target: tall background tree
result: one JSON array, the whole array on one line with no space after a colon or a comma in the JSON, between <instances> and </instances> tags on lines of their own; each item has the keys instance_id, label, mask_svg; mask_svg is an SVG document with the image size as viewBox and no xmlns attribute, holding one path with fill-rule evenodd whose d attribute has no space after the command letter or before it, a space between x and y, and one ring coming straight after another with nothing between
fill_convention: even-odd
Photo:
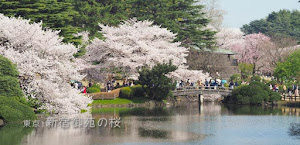
<instances>
[{"instance_id":1,"label":"tall background tree","mask_svg":"<svg viewBox=\"0 0 300 145\"><path fill-rule=\"evenodd\" d=\"M181 41L184 46L196 45L201 48L211 48L215 45L214 36L215 32L205 28L209 24L209 19L205 17L202 11L204 5L197 4L197 0L183 0L185 1L179 0L129 0L127 5L128 9L129 17L135 17L139 20L153 20L155 25L161 25L161 27L166 28L173 32L177 34L175 41Z\"/></svg>"},{"instance_id":2,"label":"tall background tree","mask_svg":"<svg viewBox=\"0 0 300 145\"><path fill-rule=\"evenodd\" d=\"M264 34L272 38L272 39L277 38L287 38L296 39L299 43L300 41L300 11L298 10L288 11L290 10L281 10L277 12L273 12L266 17L268 18L253 21L248 24L244 25L241 29L245 34L259 33L259 32Z\"/></svg>"},{"instance_id":3,"label":"tall background tree","mask_svg":"<svg viewBox=\"0 0 300 145\"><path fill-rule=\"evenodd\" d=\"M54 30L60 30L60 36L64 36L64 42L70 42L76 44L74 45L79 45L81 42L81 36L73 36L80 31L80 27L76 27L74 24L74 18L78 16L78 12L74 10L74 7L72 3L62 1L54 0L46 0L48 1L40 0L0 0L0 12L7 16L20 17L26 18L31 20L31 22L43 22L43 27L49 27Z\"/></svg>"}]
</instances>

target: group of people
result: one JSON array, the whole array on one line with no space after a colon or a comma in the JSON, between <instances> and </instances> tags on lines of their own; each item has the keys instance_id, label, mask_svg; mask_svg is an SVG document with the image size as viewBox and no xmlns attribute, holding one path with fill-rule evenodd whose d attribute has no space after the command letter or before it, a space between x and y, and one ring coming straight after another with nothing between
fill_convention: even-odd
<instances>
[{"instance_id":1,"label":"group of people","mask_svg":"<svg viewBox=\"0 0 300 145\"><path fill-rule=\"evenodd\" d=\"M297 84L293 84L292 87L291 87L287 89L287 88L284 84L283 87L283 91L284 93L288 93L289 98L290 97L295 96L295 97L299 97L299 88L298 84L296 85Z\"/></svg>"},{"instance_id":2,"label":"group of people","mask_svg":"<svg viewBox=\"0 0 300 145\"><path fill-rule=\"evenodd\" d=\"M123 87L133 86L134 84L134 82L132 81L130 81L126 79L124 79L122 85L120 85L120 83L115 81L114 77L113 77L107 81L106 86L106 90L107 92L111 92L112 90L117 89Z\"/></svg>"},{"instance_id":3,"label":"group of people","mask_svg":"<svg viewBox=\"0 0 300 145\"><path fill-rule=\"evenodd\" d=\"M85 94L86 92L87 94L87 87L83 85L84 84L78 81L71 81L71 86L76 89L80 90L80 92ZM90 86L88 87L91 87L90 83L91 84L90 82L89 84Z\"/></svg>"},{"instance_id":4,"label":"group of people","mask_svg":"<svg viewBox=\"0 0 300 145\"><path fill-rule=\"evenodd\" d=\"M204 83L202 80L197 80L196 82L189 79L186 80L188 81L182 81L184 80L178 81L177 82L176 87L177 89L184 88L190 89L193 88L202 89L200 88L211 89L217 89L217 87L222 87L223 89L226 82L227 84L227 81L226 80L212 79L205 79ZM236 83L231 82L233 83L230 83L231 86L232 84L232 89L234 86L238 86L238 85L237 81Z\"/></svg>"}]
</instances>

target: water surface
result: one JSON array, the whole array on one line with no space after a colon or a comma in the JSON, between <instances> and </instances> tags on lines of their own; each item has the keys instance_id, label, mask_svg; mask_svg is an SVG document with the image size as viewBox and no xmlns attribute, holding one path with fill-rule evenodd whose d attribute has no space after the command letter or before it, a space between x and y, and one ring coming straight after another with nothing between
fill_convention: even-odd
<instances>
[{"instance_id":1,"label":"water surface","mask_svg":"<svg viewBox=\"0 0 300 145\"><path fill-rule=\"evenodd\" d=\"M90 116L95 119L95 127L88 126L86 127L65 127L58 125L55 127L46 127L45 125L35 128L26 128L22 125L8 125L0 129L0 145L52 145L56 144L63 145L87 145L110 144L130 145L133 144L139 145L144 144L176 144L231 145L238 145L242 144L247 145L267 144L282 145L299 145L300 141L299 126L294 127L300 123L300 108L274 107L276 108L264 108L260 106L255 107L245 106L228 106L210 103L206 103L200 106L196 102L175 107L153 108L109 108L98 110ZM104 118L108 120L113 117L121 119L120 128L111 128L108 123L107 127L97 125L99 119Z\"/></svg>"}]
</instances>

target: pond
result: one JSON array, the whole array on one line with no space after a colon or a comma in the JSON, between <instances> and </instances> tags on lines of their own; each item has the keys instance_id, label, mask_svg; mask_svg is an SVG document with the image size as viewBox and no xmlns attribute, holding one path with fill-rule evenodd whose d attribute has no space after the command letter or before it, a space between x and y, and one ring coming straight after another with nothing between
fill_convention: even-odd
<instances>
[{"instance_id":1,"label":"pond","mask_svg":"<svg viewBox=\"0 0 300 145\"><path fill-rule=\"evenodd\" d=\"M51 118L56 118L60 121L65 120L63 118L73 118L73 123L69 126L60 122L55 126L47 126L50 116L40 116L41 125L33 127L26 127L23 125L10 124L0 128L0 145L74 145L120 144L121 145L161 144L165 145L174 144L232 145L241 144L246 145L269 144L281 144L298 145L300 141L300 108L277 107L269 108L264 108L260 106L232 106L210 103L206 103L200 106L196 103L191 103L187 104L183 104L177 107L149 108L109 108L94 110L94 114L85 116L92 117L95 124L88 124L82 123L81 126L75 125L75 121L87 119L83 117L79 118L75 116L56 116Z\"/></svg>"}]
</instances>

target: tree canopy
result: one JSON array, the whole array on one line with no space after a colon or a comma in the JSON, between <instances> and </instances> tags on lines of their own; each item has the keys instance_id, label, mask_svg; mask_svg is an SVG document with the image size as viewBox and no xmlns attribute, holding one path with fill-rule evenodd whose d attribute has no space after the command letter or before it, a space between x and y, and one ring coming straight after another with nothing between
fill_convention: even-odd
<instances>
[{"instance_id":1,"label":"tree canopy","mask_svg":"<svg viewBox=\"0 0 300 145\"><path fill-rule=\"evenodd\" d=\"M275 76L284 80L286 79L288 80L292 80L300 77L300 50L298 50L291 55L282 63L278 63L274 74Z\"/></svg>"},{"instance_id":2,"label":"tree canopy","mask_svg":"<svg viewBox=\"0 0 300 145\"><path fill-rule=\"evenodd\" d=\"M215 46L214 36L215 32L205 28L209 22L202 10L204 6L196 3L196 0L145 0L65 0L15 0L0 0L0 12L7 16L22 17L27 19L31 19L32 22L38 22L43 21L43 27L49 27L55 30L60 30L60 36L64 36L64 42L71 42L78 46L78 45L82 44L81 35L75 35L79 32L86 31L90 33L91 40L95 37L102 38L102 34L98 32L99 28L98 24L113 26L116 26L125 20L135 17L139 20L153 20L155 25L159 25L170 30L178 35L175 41L182 41L184 46L196 45L209 48Z\"/></svg>"},{"instance_id":3,"label":"tree canopy","mask_svg":"<svg viewBox=\"0 0 300 145\"><path fill-rule=\"evenodd\" d=\"M196 45L201 48L212 48L215 44L214 38L215 32L204 28L208 25L209 21L204 15L202 11L203 5L196 4L197 0L183 0L185 1L179 0L129 0L128 5L129 17L135 17L139 20L153 20L155 25L160 25L163 27L168 29L174 33L176 33L177 37L175 41L180 41L186 46Z\"/></svg>"},{"instance_id":4,"label":"tree canopy","mask_svg":"<svg viewBox=\"0 0 300 145\"><path fill-rule=\"evenodd\" d=\"M7 16L20 17L24 18L29 19L33 22L43 22L43 27L49 27L55 30L60 30L60 36L64 36L64 42L71 42L78 46L81 42L81 37L72 35L80 32L80 27L77 27L73 24L75 19L74 18L78 16L78 12L74 10L74 7L72 3L62 1L54 0L25 0L0 0L0 12Z\"/></svg>"},{"instance_id":5,"label":"tree canopy","mask_svg":"<svg viewBox=\"0 0 300 145\"><path fill-rule=\"evenodd\" d=\"M298 40L299 43L300 41L300 11L296 10L292 11L286 10L281 10L277 12L273 12L266 17L268 18L253 21L248 24L244 25L241 29L244 33L248 34L257 33L262 33L273 38L292 38Z\"/></svg>"},{"instance_id":6,"label":"tree canopy","mask_svg":"<svg viewBox=\"0 0 300 145\"><path fill-rule=\"evenodd\" d=\"M171 90L174 90L176 85L176 82L172 81L172 79L166 76L167 74L176 70L178 68L170 63L172 62L169 63L165 63L161 64L159 63L156 65L152 67L152 69L146 66L142 68L139 72L139 79L138 83L142 85L147 95L151 98L155 100L161 100L166 98Z\"/></svg>"}]
</instances>

